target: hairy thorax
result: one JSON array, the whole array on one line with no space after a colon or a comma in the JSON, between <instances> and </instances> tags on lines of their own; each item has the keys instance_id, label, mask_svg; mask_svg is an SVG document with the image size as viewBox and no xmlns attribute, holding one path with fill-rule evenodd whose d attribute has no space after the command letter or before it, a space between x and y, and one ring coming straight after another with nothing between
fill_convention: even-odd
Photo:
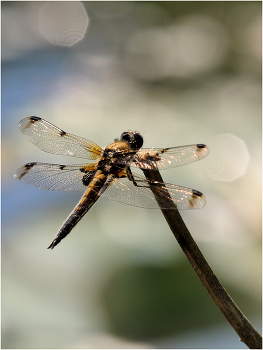
<instances>
[{"instance_id":1,"label":"hairy thorax","mask_svg":"<svg viewBox=\"0 0 263 350\"><path fill-rule=\"evenodd\" d=\"M130 147L126 142L120 141L116 141L111 144L104 149L102 155L98 161L97 165L97 169L104 171L107 173L115 174L118 178L120 175L127 166L127 161L131 161L134 158L135 152L132 151Z\"/></svg>"}]
</instances>

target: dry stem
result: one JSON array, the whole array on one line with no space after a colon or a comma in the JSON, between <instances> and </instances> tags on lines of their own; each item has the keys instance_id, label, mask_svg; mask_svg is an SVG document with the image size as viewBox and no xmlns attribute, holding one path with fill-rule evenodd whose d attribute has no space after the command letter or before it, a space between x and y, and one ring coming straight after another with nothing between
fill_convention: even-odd
<instances>
[{"instance_id":1,"label":"dry stem","mask_svg":"<svg viewBox=\"0 0 263 350\"><path fill-rule=\"evenodd\" d=\"M239 336L241 341L245 343L250 349L262 349L262 338L260 334L253 326L237 306L222 285L212 270L187 228L176 206L171 200L168 190L167 192L167 207L172 206L172 209L161 209L162 212L171 230L202 283L227 320ZM162 178L158 170L142 170L147 178L153 181L163 182ZM164 205L164 199L156 189L158 185L149 182L150 187L159 205Z\"/></svg>"}]
</instances>

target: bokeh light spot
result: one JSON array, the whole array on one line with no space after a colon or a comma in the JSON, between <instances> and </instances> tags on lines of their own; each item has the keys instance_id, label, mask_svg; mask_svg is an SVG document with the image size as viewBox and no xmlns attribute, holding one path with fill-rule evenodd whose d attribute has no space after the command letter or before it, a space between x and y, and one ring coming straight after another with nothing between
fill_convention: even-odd
<instances>
[{"instance_id":1,"label":"bokeh light spot","mask_svg":"<svg viewBox=\"0 0 263 350\"><path fill-rule=\"evenodd\" d=\"M79 41L83 38L87 29L88 23L88 17L84 8L80 2L76 1L49 1L41 8L39 18L39 28L41 32L48 41L54 45L69 46L73 45Z\"/></svg>"},{"instance_id":2,"label":"bokeh light spot","mask_svg":"<svg viewBox=\"0 0 263 350\"><path fill-rule=\"evenodd\" d=\"M235 180L245 174L250 158L250 156L244 141L230 134L223 134L215 137L214 141L209 144L210 152L209 160L206 164L206 169L210 176L215 179L225 181L231 181Z\"/></svg>"}]
</instances>

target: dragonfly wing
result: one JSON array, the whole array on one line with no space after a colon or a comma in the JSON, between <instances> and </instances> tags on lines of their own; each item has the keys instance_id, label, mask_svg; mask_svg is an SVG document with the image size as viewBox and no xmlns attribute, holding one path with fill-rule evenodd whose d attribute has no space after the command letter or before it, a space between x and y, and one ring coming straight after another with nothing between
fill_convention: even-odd
<instances>
[{"instance_id":1,"label":"dragonfly wing","mask_svg":"<svg viewBox=\"0 0 263 350\"><path fill-rule=\"evenodd\" d=\"M102 150L100 146L95 143L80 137L67 133L41 118L31 116L33 117L27 117L20 121L19 126L20 129L27 138L40 149L46 152L60 155L73 156L81 158L92 159L97 159L100 155Z\"/></svg>"},{"instance_id":2,"label":"dragonfly wing","mask_svg":"<svg viewBox=\"0 0 263 350\"><path fill-rule=\"evenodd\" d=\"M105 198L121 202L130 205L147 208L161 208L157 203L153 193L150 188L148 181L144 177L133 174L134 179L137 185L136 187L127 177L113 180L107 190L102 194ZM172 200L176 205L178 209L195 209L202 208L206 203L204 195L198 191L176 185L164 183L160 183L157 190L161 196L167 197L166 189L168 190ZM166 205L161 206L162 209L168 209Z\"/></svg>"},{"instance_id":3,"label":"dragonfly wing","mask_svg":"<svg viewBox=\"0 0 263 350\"><path fill-rule=\"evenodd\" d=\"M93 177L96 171L94 164L90 164L64 165L44 163L39 163L35 162L33 163L28 163L21 167L17 170L14 176L25 183L35 187L42 190L59 191L82 191L86 190L87 186Z\"/></svg>"},{"instance_id":4,"label":"dragonfly wing","mask_svg":"<svg viewBox=\"0 0 263 350\"><path fill-rule=\"evenodd\" d=\"M136 154L133 160L129 165L135 167L142 169L160 169L160 170L169 168L182 166L204 158L209 154L209 150L208 146L201 144L195 144L193 145L182 146L162 149L161 148L141 149Z\"/></svg>"}]
</instances>

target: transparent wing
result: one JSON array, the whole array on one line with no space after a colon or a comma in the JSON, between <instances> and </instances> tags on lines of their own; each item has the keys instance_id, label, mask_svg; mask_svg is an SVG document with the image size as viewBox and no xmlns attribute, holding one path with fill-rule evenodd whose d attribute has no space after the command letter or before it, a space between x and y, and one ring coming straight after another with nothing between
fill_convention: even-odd
<instances>
[{"instance_id":1,"label":"transparent wing","mask_svg":"<svg viewBox=\"0 0 263 350\"><path fill-rule=\"evenodd\" d=\"M27 138L40 149L46 152L60 155L73 156L81 158L90 159L95 159L99 157L102 150L100 146L95 143L80 137L67 133L41 118L31 116L33 117L27 117L20 121L19 126L20 129Z\"/></svg>"},{"instance_id":2,"label":"transparent wing","mask_svg":"<svg viewBox=\"0 0 263 350\"><path fill-rule=\"evenodd\" d=\"M41 163L33 162L35 163L28 163L21 167L17 170L14 176L25 183L35 187L42 190L59 191L82 191L86 190L87 186L93 177L96 171L94 164L62 165L57 164Z\"/></svg>"},{"instance_id":3,"label":"transparent wing","mask_svg":"<svg viewBox=\"0 0 263 350\"><path fill-rule=\"evenodd\" d=\"M201 144L196 144L192 145L183 146L161 149L162 148L142 149L138 152L136 154L133 160L129 165L135 167L142 169L160 169L160 170L169 168L182 166L199 160L205 158L209 154L209 150L208 146Z\"/></svg>"},{"instance_id":4,"label":"transparent wing","mask_svg":"<svg viewBox=\"0 0 263 350\"><path fill-rule=\"evenodd\" d=\"M135 186L127 177L113 180L113 181L102 195L106 198L124 203L130 205L147 208L159 208L159 207L146 179L141 176L133 174L134 179L138 186ZM178 209L193 209L202 208L206 202L204 195L198 191L172 184L163 183L158 190L161 195L167 197L165 187L166 187L171 197L172 201L176 204ZM162 209L170 209L164 206L163 205Z\"/></svg>"}]
</instances>

